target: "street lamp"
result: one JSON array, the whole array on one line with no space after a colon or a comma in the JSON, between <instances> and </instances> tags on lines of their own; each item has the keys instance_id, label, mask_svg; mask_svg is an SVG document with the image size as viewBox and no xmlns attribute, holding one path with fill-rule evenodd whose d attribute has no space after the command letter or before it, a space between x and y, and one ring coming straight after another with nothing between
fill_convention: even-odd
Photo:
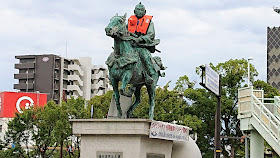
<instances>
[{"instance_id":1,"label":"street lamp","mask_svg":"<svg viewBox=\"0 0 280 158\"><path fill-rule=\"evenodd\" d=\"M248 60L248 88L250 85L250 60L253 60L253 57L249 57Z\"/></svg>"}]
</instances>

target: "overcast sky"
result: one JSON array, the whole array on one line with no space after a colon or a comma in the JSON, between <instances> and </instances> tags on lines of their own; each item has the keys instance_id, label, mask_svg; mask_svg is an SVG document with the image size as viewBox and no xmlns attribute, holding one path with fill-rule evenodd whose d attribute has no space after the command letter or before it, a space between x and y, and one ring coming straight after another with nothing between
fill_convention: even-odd
<instances>
[{"instance_id":1,"label":"overcast sky","mask_svg":"<svg viewBox=\"0 0 280 158\"><path fill-rule=\"evenodd\" d=\"M267 27L280 26L280 15L274 12L272 6L280 6L280 0L183 0L179 1L163 0L142 0L141 2L146 6L147 14L154 16L153 21L155 25L156 35L161 41L160 45L156 48L163 52L154 54L161 57L163 62L168 68L166 71L166 77L159 80L159 85L164 86L168 81L172 81L171 86L173 87L176 81L180 76L187 75L192 80L201 81L195 72L195 67L211 62L215 64L226 61L230 59L255 58L252 62L256 67L259 73L259 79L266 80L266 37ZM110 18L116 14L122 15L126 13L130 16L133 12L135 5L141 1L127 0L47 0L0 0L0 71L1 76L0 91L13 91L13 84L18 83L13 78L13 74L18 72L14 69L14 64L19 62L14 57L17 55L40 54L54 54L62 56L66 56L65 46L66 40L68 44L68 53L67 57L71 58L86 57L91 57L94 65L104 65L108 55L112 52L113 39L105 35L104 29L109 22Z\"/></svg>"}]
</instances>

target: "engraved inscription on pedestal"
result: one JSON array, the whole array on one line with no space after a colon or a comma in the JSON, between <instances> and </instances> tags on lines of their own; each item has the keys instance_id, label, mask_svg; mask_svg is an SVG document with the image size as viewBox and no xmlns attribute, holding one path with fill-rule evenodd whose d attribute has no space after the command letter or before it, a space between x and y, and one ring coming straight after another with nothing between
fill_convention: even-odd
<instances>
[{"instance_id":1,"label":"engraved inscription on pedestal","mask_svg":"<svg viewBox=\"0 0 280 158\"><path fill-rule=\"evenodd\" d=\"M123 153L121 152L109 152L97 151L97 158L123 158Z\"/></svg>"},{"instance_id":2,"label":"engraved inscription on pedestal","mask_svg":"<svg viewBox=\"0 0 280 158\"><path fill-rule=\"evenodd\" d=\"M146 158L165 158L165 155L161 154L147 153L147 154Z\"/></svg>"}]
</instances>

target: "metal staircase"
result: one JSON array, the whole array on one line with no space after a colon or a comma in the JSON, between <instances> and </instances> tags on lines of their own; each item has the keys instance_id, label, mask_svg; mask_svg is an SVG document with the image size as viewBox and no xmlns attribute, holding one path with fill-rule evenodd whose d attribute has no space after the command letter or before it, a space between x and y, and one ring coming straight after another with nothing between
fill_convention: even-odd
<instances>
[{"instance_id":1,"label":"metal staircase","mask_svg":"<svg viewBox=\"0 0 280 158\"><path fill-rule=\"evenodd\" d=\"M253 87L247 87L238 90L238 119L240 119L240 127L242 131L257 131L262 138L267 141L267 142L275 151L280 156L280 97L276 96L273 98L264 98L264 94L263 90L253 90ZM257 149L252 149L255 150ZM251 156L252 158L252 153Z\"/></svg>"}]
</instances>

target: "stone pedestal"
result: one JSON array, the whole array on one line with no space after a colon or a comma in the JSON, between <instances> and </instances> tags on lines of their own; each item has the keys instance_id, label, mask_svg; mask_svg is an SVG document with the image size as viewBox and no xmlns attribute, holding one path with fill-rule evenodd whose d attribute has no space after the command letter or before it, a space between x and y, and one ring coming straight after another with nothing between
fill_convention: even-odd
<instances>
[{"instance_id":1,"label":"stone pedestal","mask_svg":"<svg viewBox=\"0 0 280 158\"><path fill-rule=\"evenodd\" d=\"M126 118L127 114L127 112L132 104L132 97L128 97L121 95L120 94L120 99L121 107L123 114L123 118ZM113 94L111 101L110 107L109 109L107 118L110 119L117 119L118 113L118 112L115 101L114 96Z\"/></svg>"},{"instance_id":2,"label":"stone pedestal","mask_svg":"<svg viewBox=\"0 0 280 158\"><path fill-rule=\"evenodd\" d=\"M74 122L73 123L73 134L81 136L81 158L146 158L171 158L171 154L172 150L173 142L168 140L154 139L149 138L149 132L151 121L146 119L75 119L70 121Z\"/></svg>"}]
</instances>

